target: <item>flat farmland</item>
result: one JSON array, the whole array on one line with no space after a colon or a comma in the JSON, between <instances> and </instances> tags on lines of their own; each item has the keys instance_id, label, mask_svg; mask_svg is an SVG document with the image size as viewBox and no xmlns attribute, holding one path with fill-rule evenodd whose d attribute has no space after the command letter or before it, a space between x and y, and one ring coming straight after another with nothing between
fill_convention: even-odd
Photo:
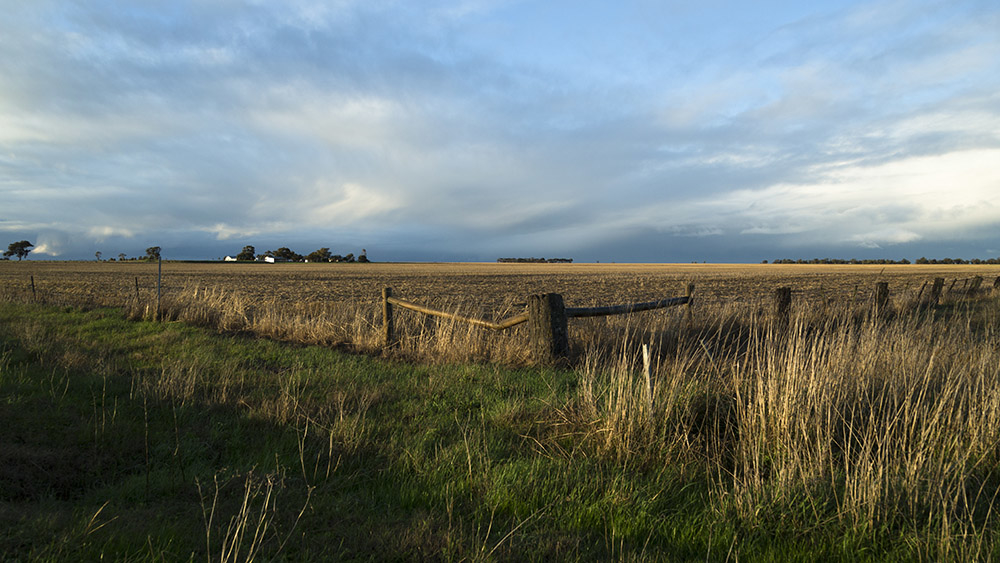
<instances>
[{"instance_id":1,"label":"flat farmland","mask_svg":"<svg viewBox=\"0 0 1000 563\"><path fill-rule=\"evenodd\" d=\"M163 262L163 301L155 307L157 263L31 261L0 263L0 383L7 407L0 442L17 445L0 453L1 476L19 495L0 521L16 560L94 560L102 556L195 559L232 543L233 523L251 501L263 527L275 523L260 559L692 560L833 561L877 561L1000 561L1000 352L995 339L1000 317L994 286L1000 265L921 266L630 264L247 264ZM540 367L529 323L496 332L448 318L394 312L392 339L384 339L380 289L391 286L398 298L498 320L521 308L530 294L558 291L569 306L611 305L682 295L694 283L695 306L571 320L565 364ZM946 279L940 305L914 306L917 292L934 278ZM773 289L792 287L796 301L788 316L775 314ZM888 281L893 308L871 307L874 284ZM965 298L976 276L988 291ZM91 473L78 466L80 459L97 460Z\"/></svg>"},{"instance_id":2,"label":"flat farmland","mask_svg":"<svg viewBox=\"0 0 1000 563\"><path fill-rule=\"evenodd\" d=\"M1000 273L1000 265L806 265L738 264L581 264L415 263L318 264L198 263L165 261L162 265L163 295L195 290L237 295L251 302L328 304L342 302L377 303L382 287L392 287L395 295L403 299L439 305L451 305L484 312L497 311L523 303L528 294L551 292L561 293L570 307L633 302L683 295L687 284L694 283L697 304L749 303L768 298L776 287L791 286L798 299L811 302L866 299L877 281L888 281L894 298L918 292L923 283L938 277L946 278L946 287L962 288L974 276L985 277L984 287L989 287ZM32 276L38 297L54 303L86 302L101 305L118 305L135 296L137 284L142 300L156 291L157 264L153 263L12 261L0 263L0 286L7 295L30 295Z\"/></svg>"}]
</instances>

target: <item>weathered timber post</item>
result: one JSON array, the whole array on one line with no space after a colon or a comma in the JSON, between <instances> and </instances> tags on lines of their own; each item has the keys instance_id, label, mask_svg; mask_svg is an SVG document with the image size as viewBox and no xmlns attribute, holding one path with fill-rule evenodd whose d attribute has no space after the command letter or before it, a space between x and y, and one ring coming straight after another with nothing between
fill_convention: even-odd
<instances>
[{"instance_id":1,"label":"weathered timber post","mask_svg":"<svg viewBox=\"0 0 1000 563\"><path fill-rule=\"evenodd\" d=\"M780 287L775 290L774 296L775 304L774 310L776 322L783 327L787 327L789 323L792 298L791 287Z\"/></svg>"},{"instance_id":2,"label":"weathered timber post","mask_svg":"<svg viewBox=\"0 0 1000 563\"><path fill-rule=\"evenodd\" d=\"M394 334L393 311L392 304L388 301L392 294L392 289L385 286L382 290L382 312L383 316L382 329L382 342L385 347L391 346L394 342Z\"/></svg>"},{"instance_id":3,"label":"weathered timber post","mask_svg":"<svg viewBox=\"0 0 1000 563\"><path fill-rule=\"evenodd\" d=\"M935 278L933 284L931 291L929 300L932 305L936 306L939 304L944 284L944 278Z\"/></svg>"},{"instance_id":4,"label":"weathered timber post","mask_svg":"<svg viewBox=\"0 0 1000 563\"><path fill-rule=\"evenodd\" d=\"M566 359L568 355L568 325L563 298L560 294L549 293L528 296L529 331L530 343L532 355L537 363L550 364Z\"/></svg>"},{"instance_id":5,"label":"weathered timber post","mask_svg":"<svg viewBox=\"0 0 1000 563\"><path fill-rule=\"evenodd\" d=\"M977 294L982 284L983 280L982 276L977 275L973 279L967 293L968 296L971 297Z\"/></svg>"},{"instance_id":6,"label":"weathered timber post","mask_svg":"<svg viewBox=\"0 0 1000 563\"><path fill-rule=\"evenodd\" d=\"M921 302L921 298L924 291L927 285L927 281L925 280L922 284L919 291L915 301L916 302L918 306Z\"/></svg>"},{"instance_id":7,"label":"weathered timber post","mask_svg":"<svg viewBox=\"0 0 1000 563\"><path fill-rule=\"evenodd\" d=\"M874 302L876 311L881 312L885 310L888 305L889 297L889 293L888 282L877 282L875 286L875 291Z\"/></svg>"}]
</instances>

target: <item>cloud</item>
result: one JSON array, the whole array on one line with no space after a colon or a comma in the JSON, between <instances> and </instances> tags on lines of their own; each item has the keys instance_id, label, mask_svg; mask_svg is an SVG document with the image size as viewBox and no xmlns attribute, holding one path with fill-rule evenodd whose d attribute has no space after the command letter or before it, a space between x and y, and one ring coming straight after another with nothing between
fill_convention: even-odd
<instances>
[{"instance_id":1,"label":"cloud","mask_svg":"<svg viewBox=\"0 0 1000 563\"><path fill-rule=\"evenodd\" d=\"M961 238L963 233L1000 223L1000 170L993 164L1000 161L1000 149L959 151L941 155L913 157L872 165L846 163L838 166L822 165L813 174L814 182L806 184L775 184L763 188L735 190L726 194L661 203L647 207L642 213L629 213L613 222L637 228L644 225L675 233L705 233L722 236L744 235L791 236L801 245L835 242L862 244L867 246L906 243L928 238Z\"/></svg>"},{"instance_id":2,"label":"cloud","mask_svg":"<svg viewBox=\"0 0 1000 563\"><path fill-rule=\"evenodd\" d=\"M41 243L30 250L37 255L44 255L59 256L60 253L51 249L49 244Z\"/></svg>"},{"instance_id":3,"label":"cloud","mask_svg":"<svg viewBox=\"0 0 1000 563\"><path fill-rule=\"evenodd\" d=\"M7 219L0 229L14 236L68 233L45 249L88 258L96 245L146 244L151 239L197 249L206 236L223 245L284 238L314 245L358 236L384 247L434 246L444 253L475 256L511 248L598 252L625 240L642 250L642 238L681 240L694 252L754 244L793 247L834 245L879 248L981 239L997 228L1000 112L1000 9L980 3L878 2L844 8L805 4L764 11L749 5L693 7L630 2L612 8L557 1L545 5L497 0L436 1L425 3L296 0L278 5L239 1L178 6L160 1L124 6L39 1L11 3L0 23L0 196Z\"/></svg>"},{"instance_id":4,"label":"cloud","mask_svg":"<svg viewBox=\"0 0 1000 563\"><path fill-rule=\"evenodd\" d=\"M884 245L893 245L907 243L919 240L923 238L921 235L904 229L892 228L887 228L851 236L849 240L857 242L858 246L865 248L880 248Z\"/></svg>"},{"instance_id":5,"label":"cloud","mask_svg":"<svg viewBox=\"0 0 1000 563\"><path fill-rule=\"evenodd\" d=\"M319 186L317 192L317 204L309 214L309 221L313 224L327 224L334 222L350 225L359 222L364 222L399 208L400 204L397 200L374 189L353 183L346 183L340 187L339 192L331 203L322 203L329 198L329 189Z\"/></svg>"},{"instance_id":6,"label":"cloud","mask_svg":"<svg viewBox=\"0 0 1000 563\"><path fill-rule=\"evenodd\" d=\"M217 223L202 230L216 235L216 240L224 241L225 240L248 238L258 234L260 231L249 229L244 229L221 223Z\"/></svg>"},{"instance_id":7,"label":"cloud","mask_svg":"<svg viewBox=\"0 0 1000 563\"><path fill-rule=\"evenodd\" d=\"M130 229L113 226L97 226L89 228L86 235L96 241L94 242L103 242L111 237L122 237L129 238L133 237L135 233Z\"/></svg>"},{"instance_id":8,"label":"cloud","mask_svg":"<svg viewBox=\"0 0 1000 563\"><path fill-rule=\"evenodd\" d=\"M59 257L63 255L68 248L72 248L73 244L73 240L68 233L53 229L44 231L28 240L34 240L35 246L30 250L37 255L46 255L54 257Z\"/></svg>"}]
</instances>

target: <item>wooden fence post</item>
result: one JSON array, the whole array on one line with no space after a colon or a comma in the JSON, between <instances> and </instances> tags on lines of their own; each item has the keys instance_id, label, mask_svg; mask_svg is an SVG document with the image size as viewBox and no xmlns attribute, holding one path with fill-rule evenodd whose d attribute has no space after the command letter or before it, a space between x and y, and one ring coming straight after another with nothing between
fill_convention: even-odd
<instances>
[{"instance_id":1,"label":"wooden fence post","mask_svg":"<svg viewBox=\"0 0 1000 563\"><path fill-rule=\"evenodd\" d=\"M880 312L885 310L888 305L889 297L889 293L888 282L877 282L875 286L875 293L874 302L876 310Z\"/></svg>"},{"instance_id":2,"label":"wooden fence post","mask_svg":"<svg viewBox=\"0 0 1000 563\"><path fill-rule=\"evenodd\" d=\"M792 295L790 287L780 287L775 290L774 296L775 302L775 317L777 322L786 327L789 323L791 307Z\"/></svg>"},{"instance_id":3,"label":"wooden fence post","mask_svg":"<svg viewBox=\"0 0 1000 563\"><path fill-rule=\"evenodd\" d=\"M975 296L978 292L982 284L983 280L982 276L977 275L973 279L968 290L967 295L970 297Z\"/></svg>"},{"instance_id":4,"label":"wooden fence post","mask_svg":"<svg viewBox=\"0 0 1000 563\"><path fill-rule=\"evenodd\" d=\"M391 346L394 342L394 334L393 311L392 304L388 301L392 294L392 289L385 286L382 290L382 311L383 315L382 330L382 342L385 347Z\"/></svg>"},{"instance_id":5,"label":"wooden fence post","mask_svg":"<svg viewBox=\"0 0 1000 563\"><path fill-rule=\"evenodd\" d=\"M529 329L530 344L532 355L536 362L546 364L554 363L566 359L568 355L568 326L563 298L560 294L548 293L528 297Z\"/></svg>"},{"instance_id":6,"label":"wooden fence post","mask_svg":"<svg viewBox=\"0 0 1000 563\"><path fill-rule=\"evenodd\" d=\"M922 284L919 291L915 301L916 302L918 306L922 303L921 298L924 291L927 285L927 281L925 280Z\"/></svg>"},{"instance_id":7,"label":"wooden fence post","mask_svg":"<svg viewBox=\"0 0 1000 563\"><path fill-rule=\"evenodd\" d=\"M939 304L944 284L944 278L935 278L933 284L931 291L929 300L930 304L936 306Z\"/></svg>"}]
</instances>

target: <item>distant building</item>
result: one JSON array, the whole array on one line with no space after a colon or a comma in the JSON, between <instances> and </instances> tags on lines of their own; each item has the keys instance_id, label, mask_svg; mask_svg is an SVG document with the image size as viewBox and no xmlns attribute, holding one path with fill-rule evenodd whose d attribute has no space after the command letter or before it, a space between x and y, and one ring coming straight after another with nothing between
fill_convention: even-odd
<instances>
[{"instance_id":1,"label":"distant building","mask_svg":"<svg viewBox=\"0 0 1000 563\"><path fill-rule=\"evenodd\" d=\"M237 258L230 256L227 255L224 259L225 262L236 262L237 260Z\"/></svg>"}]
</instances>

